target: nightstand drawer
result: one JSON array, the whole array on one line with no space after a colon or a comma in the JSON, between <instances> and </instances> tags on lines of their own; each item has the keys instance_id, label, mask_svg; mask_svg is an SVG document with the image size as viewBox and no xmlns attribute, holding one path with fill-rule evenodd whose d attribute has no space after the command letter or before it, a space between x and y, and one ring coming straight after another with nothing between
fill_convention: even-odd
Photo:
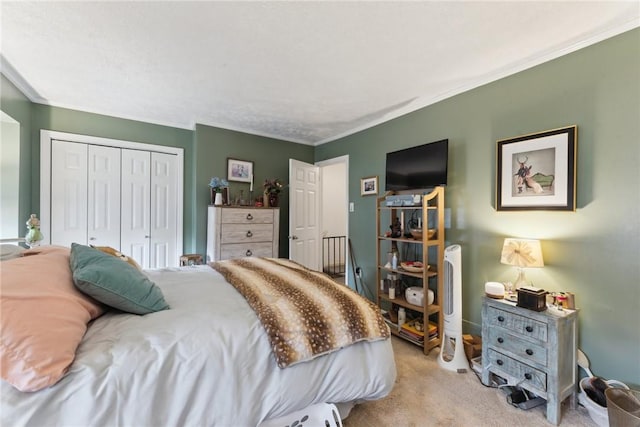
<instances>
[{"instance_id":1,"label":"nightstand drawer","mask_svg":"<svg viewBox=\"0 0 640 427\"><path fill-rule=\"evenodd\" d=\"M498 326L528 337L539 340L543 342L547 342L547 324L533 319L498 309L494 307L488 307L488 313L487 320L491 326Z\"/></svg>"},{"instance_id":2,"label":"nightstand drawer","mask_svg":"<svg viewBox=\"0 0 640 427\"><path fill-rule=\"evenodd\" d=\"M546 393L547 383L546 373L538 370L524 363L520 362L494 350L488 350L489 356L489 362L492 366L491 370L499 375L503 372L507 376L513 377L518 382L523 380L521 384L526 386L528 385L538 390L545 391Z\"/></svg>"},{"instance_id":3,"label":"nightstand drawer","mask_svg":"<svg viewBox=\"0 0 640 427\"><path fill-rule=\"evenodd\" d=\"M234 223L235 224L271 224L274 220L273 211L268 209L253 209L231 208L223 209L221 213L221 222L224 224Z\"/></svg>"},{"instance_id":4,"label":"nightstand drawer","mask_svg":"<svg viewBox=\"0 0 640 427\"><path fill-rule=\"evenodd\" d=\"M259 242L270 242L274 239L273 232L273 226L270 224L223 224L221 227L221 244L234 243Z\"/></svg>"},{"instance_id":5,"label":"nightstand drawer","mask_svg":"<svg viewBox=\"0 0 640 427\"><path fill-rule=\"evenodd\" d=\"M507 329L497 327L489 329L489 345L500 351L504 350L519 356L523 362L531 361L543 366L547 366L547 349L543 346L521 338L515 335L509 334Z\"/></svg>"},{"instance_id":6,"label":"nightstand drawer","mask_svg":"<svg viewBox=\"0 0 640 427\"><path fill-rule=\"evenodd\" d=\"M248 244L241 243L221 245L221 260L251 256L258 257L273 257L273 244L269 241L264 243L246 243Z\"/></svg>"}]
</instances>

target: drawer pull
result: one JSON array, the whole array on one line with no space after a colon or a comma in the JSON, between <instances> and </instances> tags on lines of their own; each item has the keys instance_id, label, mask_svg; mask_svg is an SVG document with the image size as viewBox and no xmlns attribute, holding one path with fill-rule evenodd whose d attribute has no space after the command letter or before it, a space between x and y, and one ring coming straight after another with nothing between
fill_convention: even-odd
<instances>
[{"instance_id":1,"label":"drawer pull","mask_svg":"<svg viewBox=\"0 0 640 427\"><path fill-rule=\"evenodd\" d=\"M246 217L247 220L252 220L253 218L254 217L250 214L252 213L248 213Z\"/></svg>"},{"instance_id":2,"label":"drawer pull","mask_svg":"<svg viewBox=\"0 0 640 427\"><path fill-rule=\"evenodd\" d=\"M525 373L525 379L530 380L532 379L532 375L529 373Z\"/></svg>"},{"instance_id":3,"label":"drawer pull","mask_svg":"<svg viewBox=\"0 0 640 427\"><path fill-rule=\"evenodd\" d=\"M499 344L500 343L502 344L504 341L505 340L501 337L500 336L497 340Z\"/></svg>"},{"instance_id":4,"label":"drawer pull","mask_svg":"<svg viewBox=\"0 0 640 427\"><path fill-rule=\"evenodd\" d=\"M248 257L252 256L252 252L250 249L246 251L245 255Z\"/></svg>"},{"instance_id":5,"label":"drawer pull","mask_svg":"<svg viewBox=\"0 0 640 427\"><path fill-rule=\"evenodd\" d=\"M497 318L499 322L504 322L505 318L502 316L498 316L498 318Z\"/></svg>"},{"instance_id":6,"label":"drawer pull","mask_svg":"<svg viewBox=\"0 0 640 427\"><path fill-rule=\"evenodd\" d=\"M533 350L529 349L526 349L526 354L530 356L533 355L534 351L533 353Z\"/></svg>"},{"instance_id":7,"label":"drawer pull","mask_svg":"<svg viewBox=\"0 0 640 427\"><path fill-rule=\"evenodd\" d=\"M495 362L499 365L502 366L504 362L500 359L499 359Z\"/></svg>"},{"instance_id":8,"label":"drawer pull","mask_svg":"<svg viewBox=\"0 0 640 427\"><path fill-rule=\"evenodd\" d=\"M530 333L533 332L533 327L531 326L526 326L525 330Z\"/></svg>"},{"instance_id":9,"label":"drawer pull","mask_svg":"<svg viewBox=\"0 0 640 427\"><path fill-rule=\"evenodd\" d=\"M249 238L253 236L253 233L249 230L248 232L247 230L246 237L248 237Z\"/></svg>"}]
</instances>

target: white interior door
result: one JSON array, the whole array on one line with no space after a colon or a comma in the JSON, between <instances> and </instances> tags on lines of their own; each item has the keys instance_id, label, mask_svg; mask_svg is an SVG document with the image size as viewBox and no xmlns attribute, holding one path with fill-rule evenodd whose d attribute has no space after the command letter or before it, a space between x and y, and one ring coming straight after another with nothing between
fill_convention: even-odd
<instances>
[{"instance_id":1,"label":"white interior door","mask_svg":"<svg viewBox=\"0 0 640 427\"><path fill-rule=\"evenodd\" d=\"M313 270L320 270L320 202L321 192L320 171L319 167L296 160L290 158L289 167L290 196L289 219L289 255L291 259Z\"/></svg>"},{"instance_id":2,"label":"white interior door","mask_svg":"<svg viewBox=\"0 0 640 427\"><path fill-rule=\"evenodd\" d=\"M151 186L150 182L151 172L151 153L145 151L122 149L122 203L121 230L121 252L135 259L142 268L149 268L151 264L149 251L151 234L150 220Z\"/></svg>"},{"instance_id":3,"label":"white interior door","mask_svg":"<svg viewBox=\"0 0 640 427\"><path fill-rule=\"evenodd\" d=\"M88 149L88 158L87 231L89 244L99 246L109 246L120 250L120 194L121 190L120 181L120 148L90 145Z\"/></svg>"},{"instance_id":4,"label":"white interior door","mask_svg":"<svg viewBox=\"0 0 640 427\"><path fill-rule=\"evenodd\" d=\"M177 207L174 201L176 197L176 155L153 152L151 156L151 213L150 268L161 268L171 266L175 264L177 216Z\"/></svg>"},{"instance_id":5,"label":"white interior door","mask_svg":"<svg viewBox=\"0 0 640 427\"><path fill-rule=\"evenodd\" d=\"M50 213L51 211L50 241L52 245L70 246L74 242L87 245L87 193L88 189L87 178L88 171L87 160L88 146L84 144L55 140L51 144L51 189L50 194L56 196L51 198ZM46 192L48 188L41 188L41 192Z\"/></svg>"}]
</instances>

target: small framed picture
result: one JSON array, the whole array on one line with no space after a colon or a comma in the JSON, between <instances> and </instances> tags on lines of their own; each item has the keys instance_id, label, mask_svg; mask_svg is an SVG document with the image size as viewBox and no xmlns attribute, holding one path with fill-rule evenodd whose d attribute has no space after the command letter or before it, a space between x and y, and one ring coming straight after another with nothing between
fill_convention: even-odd
<instances>
[{"instance_id":1,"label":"small framed picture","mask_svg":"<svg viewBox=\"0 0 640 427\"><path fill-rule=\"evenodd\" d=\"M535 210L553 210L576 211L576 169L577 125L497 141L496 209L500 211Z\"/></svg>"},{"instance_id":2,"label":"small framed picture","mask_svg":"<svg viewBox=\"0 0 640 427\"><path fill-rule=\"evenodd\" d=\"M251 183L253 176L253 162L229 158L228 159L227 171L228 175L227 180L230 181L242 182Z\"/></svg>"},{"instance_id":3,"label":"small framed picture","mask_svg":"<svg viewBox=\"0 0 640 427\"><path fill-rule=\"evenodd\" d=\"M361 178L361 196L374 195L378 195L378 176L371 177Z\"/></svg>"}]
</instances>

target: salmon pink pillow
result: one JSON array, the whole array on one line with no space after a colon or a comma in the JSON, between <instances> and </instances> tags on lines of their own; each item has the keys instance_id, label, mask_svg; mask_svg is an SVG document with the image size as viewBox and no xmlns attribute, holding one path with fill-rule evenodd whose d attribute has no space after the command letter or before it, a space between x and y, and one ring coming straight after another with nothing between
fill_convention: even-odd
<instances>
[{"instance_id":1,"label":"salmon pink pillow","mask_svg":"<svg viewBox=\"0 0 640 427\"><path fill-rule=\"evenodd\" d=\"M44 246L36 249L25 251L23 257L1 262L0 267L1 274L0 297L1 326L0 345L0 362L1 378L21 391L32 392L53 385L62 378L75 358L75 352L87 328L88 322L102 314L103 310L99 303L74 288L69 261L71 249L55 246Z\"/></svg>"}]
</instances>

